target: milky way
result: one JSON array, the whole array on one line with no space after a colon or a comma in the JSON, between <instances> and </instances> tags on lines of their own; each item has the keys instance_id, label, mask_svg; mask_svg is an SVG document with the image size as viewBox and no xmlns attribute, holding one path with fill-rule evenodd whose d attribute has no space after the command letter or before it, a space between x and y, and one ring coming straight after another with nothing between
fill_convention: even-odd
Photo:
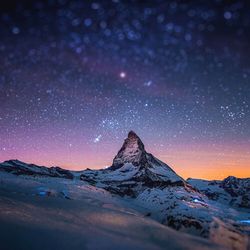
<instances>
[{"instance_id":1,"label":"milky way","mask_svg":"<svg viewBox=\"0 0 250 250\"><path fill-rule=\"evenodd\" d=\"M134 130L141 138L148 150L170 165L184 177L222 178L228 175L250 176L250 118L249 111L250 89L250 7L247 1L236 1L226 4L219 0L209 1L193 1L188 4L183 1L83 1L49 0L47 1L19 1L6 4L1 3L0 26L0 154L1 161L13 158L44 165L58 165L72 169L99 168L110 165L113 157L121 145L129 130Z\"/></svg>"}]
</instances>

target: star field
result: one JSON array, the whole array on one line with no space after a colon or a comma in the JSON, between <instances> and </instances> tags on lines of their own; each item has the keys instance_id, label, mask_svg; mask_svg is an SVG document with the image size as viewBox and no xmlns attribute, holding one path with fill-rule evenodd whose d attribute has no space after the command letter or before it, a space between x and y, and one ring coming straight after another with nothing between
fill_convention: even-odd
<instances>
[{"instance_id":1,"label":"star field","mask_svg":"<svg viewBox=\"0 0 250 250\"><path fill-rule=\"evenodd\" d=\"M140 136L148 151L169 164L183 177L222 178L232 174L241 177L250 176L250 116L249 111L250 89L250 7L248 1L235 1L227 2L219 0L207 1L148 1L74 1L58 0L38 1L11 1L7 4L1 3L0 22L0 161L13 158L44 165L58 165L72 169L99 168L110 165L113 157L120 147L129 130L133 130Z\"/></svg>"}]
</instances>

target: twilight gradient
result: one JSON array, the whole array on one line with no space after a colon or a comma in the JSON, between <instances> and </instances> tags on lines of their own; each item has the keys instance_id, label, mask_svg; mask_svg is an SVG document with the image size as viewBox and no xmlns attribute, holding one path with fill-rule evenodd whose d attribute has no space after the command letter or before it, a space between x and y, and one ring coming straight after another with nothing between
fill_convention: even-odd
<instances>
[{"instance_id":1,"label":"twilight gradient","mask_svg":"<svg viewBox=\"0 0 250 250\"><path fill-rule=\"evenodd\" d=\"M0 162L12 158L43 165L57 165L71 169L98 168L110 165L129 130L133 130L142 138L147 150L173 167L176 172L184 177L196 177L210 179L220 179L230 175L241 177L250 177L250 114L249 110L250 92L250 7L247 1L236 1L226 4L219 0L190 2L157 0L153 1L83 1L50 0L46 1L20 1L1 4L0 25Z\"/></svg>"}]
</instances>

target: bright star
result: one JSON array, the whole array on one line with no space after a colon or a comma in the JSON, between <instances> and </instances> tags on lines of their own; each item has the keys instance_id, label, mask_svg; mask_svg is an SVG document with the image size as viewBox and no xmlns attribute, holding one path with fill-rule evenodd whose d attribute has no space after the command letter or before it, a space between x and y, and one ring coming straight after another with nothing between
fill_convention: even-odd
<instances>
[{"instance_id":1,"label":"bright star","mask_svg":"<svg viewBox=\"0 0 250 250\"><path fill-rule=\"evenodd\" d=\"M121 72L120 75L121 78L125 78L126 77L126 73L125 72Z\"/></svg>"},{"instance_id":2,"label":"bright star","mask_svg":"<svg viewBox=\"0 0 250 250\"><path fill-rule=\"evenodd\" d=\"M94 139L94 143L98 143L100 140L102 136L100 135L99 135Z\"/></svg>"}]
</instances>

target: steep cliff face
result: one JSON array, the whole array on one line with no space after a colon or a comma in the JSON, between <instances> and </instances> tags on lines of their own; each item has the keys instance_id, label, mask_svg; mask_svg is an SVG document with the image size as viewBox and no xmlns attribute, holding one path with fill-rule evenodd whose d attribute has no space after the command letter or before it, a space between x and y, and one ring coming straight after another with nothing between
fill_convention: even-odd
<instances>
[{"instance_id":1,"label":"steep cliff face","mask_svg":"<svg viewBox=\"0 0 250 250\"><path fill-rule=\"evenodd\" d=\"M129 163L134 164L132 165L137 166L146 167L147 165L147 153L146 153L144 145L139 137L132 131L130 131L121 148L118 153L113 160L113 164L110 168L111 170L115 170L123 166L124 164Z\"/></svg>"}]
</instances>

